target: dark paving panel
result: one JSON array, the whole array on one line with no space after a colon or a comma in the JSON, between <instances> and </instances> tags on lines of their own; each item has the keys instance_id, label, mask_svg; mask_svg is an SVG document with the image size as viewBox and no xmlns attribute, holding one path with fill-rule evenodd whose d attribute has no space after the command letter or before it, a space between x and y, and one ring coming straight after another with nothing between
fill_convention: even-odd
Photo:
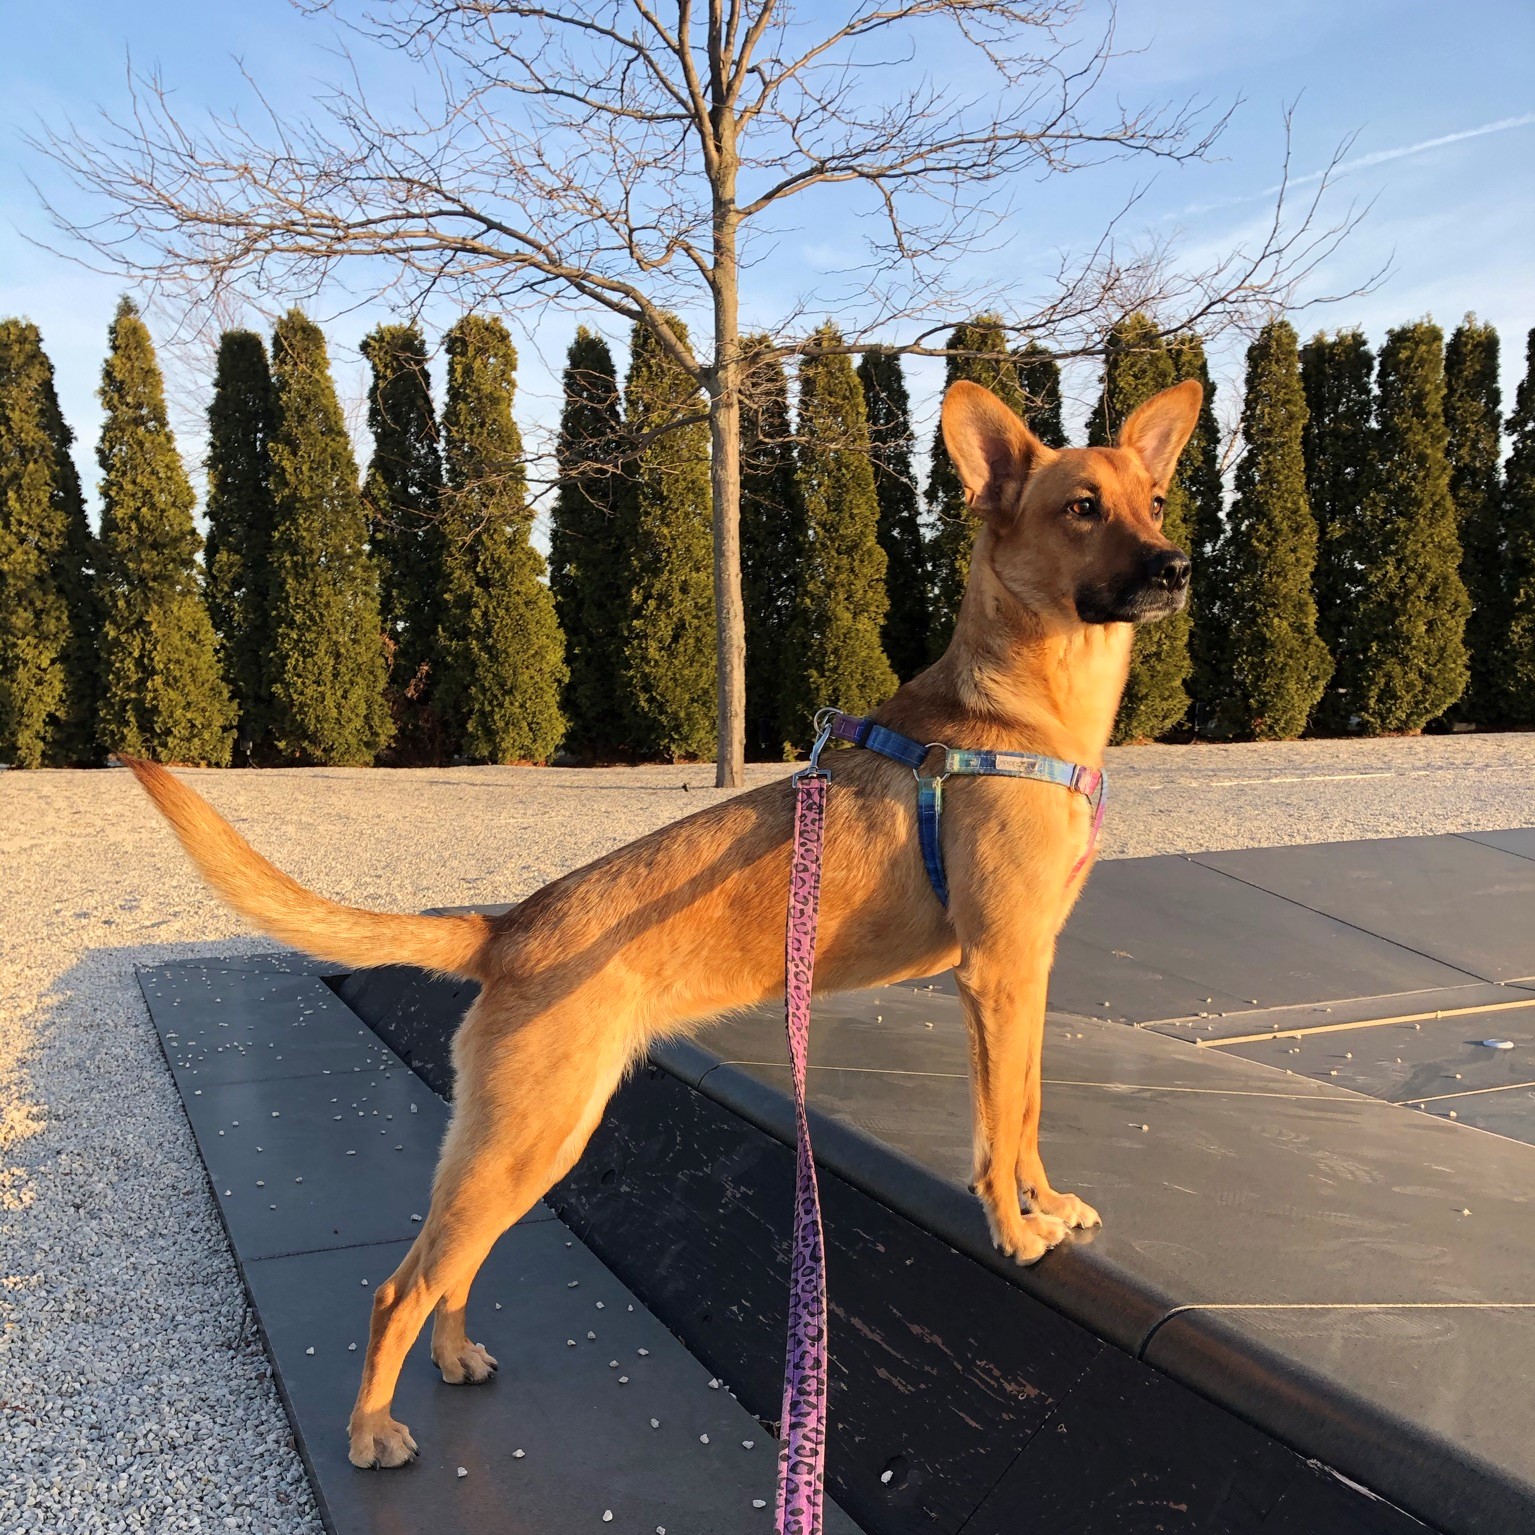
<instances>
[{"instance_id":1,"label":"dark paving panel","mask_svg":"<svg viewBox=\"0 0 1535 1535\"><path fill-rule=\"evenodd\" d=\"M499 1359L499 1375L483 1387L448 1387L430 1364L426 1330L406 1362L394 1414L410 1426L422 1452L415 1465L389 1472L360 1472L347 1463L345 1427L366 1343L371 1288L388 1275L407 1249L402 1242L248 1263L247 1279L315 1485L335 1535L415 1535L422 1531L481 1530L510 1535L557 1535L580 1531L650 1532L660 1526L679 1535L732 1535L772 1529L777 1448L771 1436L722 1389L710 1389L710 1375L559 1222L550 1222L509 1232L489 1259L470 1298L470 1333ZM857 1535L855 1525L832 1506L825 1525L837 1535Z\"/></svg>"},{"instance_id":2,"label":"dark paving panel","mask_svg":"<svg viewBox=\"0 0 1535 1535\"><path fill-rule=\"evenodd\" d=\"M212 972L234 972L255 971L284 974L334 975L338 969L333 963L313 958L298 951L285 949L272 952L194 957L178 960L170 964L139 967L139 974L163 978L182 971L201 970Z\"/></svg>"},{"instance_id":3,"label":"dark paving panel","mask_svg":"<svg viewBox=\"0 0 1535 1535\"><path fill-rule=\"evenodd\" d=\"M1535 859L1535 828L1520 828L1506 830L1459 834L1462 838L1526 858Z\"/></svg>"},{"instance_id":4,"label":"dark paving panel","mask_svg":"<svg viewBox=\"0 0 1535 1535\"><path fill-rule=\"evenodd\" d=\"M1239 1093L1186 1094L1159 1088L1126 1090L1056 1084L1045 1095L1041 1146L1055 1186L1080 1193L1104 1215L1105 1228L1020 1274L1020 1283L1050 1298L1083 1279L1082 1269L1117 1278L1125 1293L1163 1295L1170 1305L1220 1301L1535 1300L1535 1150L1362 1098L1345 1095L1252 1098ZM811 1103L963 1188L971 1172L967 1086L958 1080L811 1069ZM704 1081L709 1091L723 1072L739 1069L780 1090L788 1081L783 1067L724 1068ZM1465 1265L1467 1204L1478 1208L1474 1265ZM1116 1316L1092 1319L1105 1336L1115 1336ZM901 1209L904 1189L896 1182L886 1194Z\"/></svg>"},{"instance_id":5,"label":"dark paving panel","mask_svg":"<svg viewBox=\"0 0 1535 1535\"><path fill-rule=\"evenodd\" d=\"M885 1535L953 1535L1103 1347L1101 1340L823 1168L821 1179L831 1315L831 1423L828 1481L849 1513ZM789 1275L789 1213L793 1202L792 1148L654 1067L625 1084L575 1172L549 1196L564 1218L633 1291L672 1327L690 1350L731 1383L748 1409L767 1419L778 1416Z\"/></svg>"},{"instance_id":6,"label":"dark paving panel","mask_svg":"<svg viewBox=\"0 0 1535 1535\"><path fill-rule=\"evenodd\" d=\"M1426 1535L1427 1527L1393 1506L1379 1500L1319 1464L1307 1463L1261 1525L1261 1535Z\"/></svg>"},{"instance_id":7,"label":"dark paving panel","mask_svg":"<svg viewBox=\"0 0 1535 1535\"><path fill-rule=\"evenodd\" d=\"M811 1062L818 1069L869 1070L966 1078L968 1071L968 1050L962 1013L957 999L943 992L917 996L901 985L880 990L827 996L816 1000ZM1044 1064L1046 1081L1111 1086L1157 1086L1198 1091L1241 1091L1255 1094L1316 1095L1316 1084L1280 1073L1262 1074L1187 1043L1175 1047L1143 1030L1067 1015L1052 1015L1047 1022ZM698 1035L698 1043L728 1062L780 1064L787 1055L781 1009L763 1007L728 1019Z\"/></svg>"},{"instance_id":8,"label":"dark paving panel","mask_svg":"<svg viewBox=\"0 0 1535 1535\"><path fill-rule=\"evenodd\" d=\"M1275 1034L1316 1027L1440 1013L1471 1008L1494 1008L1485 1015L1494 1021L1499 1013L1535 1003L1535 995L1521 986L1470 980L1463 985L1410 992L1327 1000L1291 1006L1223 1014L1216 1012L1179 1019L1158 1020L1146 1027L1172 1038L1189 1039L1208 1045L1233 1037L1260 1032ZM1474 1018L1482 1015L1468 1012L1467 1017Z\"/></svg>"},{"instance_id":9,"label":"dark paving panel","mask_svg":"<svg viewBox=\"0 0 1535 1535\"><path fill-rule=\"evenodd\" d=\"M1285 1499L1317 1492L1315 1473L1303 1461L1262 1434L1204 1402L1183 1387L1110 1350L1097 1361L1043 1431L1024 1450L967 1527L965 1535L1013 1535L1036 1530L1054 1535L1208 1535L1257 1535L1280 1530ZM1392 1522L1356 1522L1348 1501L1339 1496L1323 1507L1337 1521L1310 1526L1307 1535L1408 1535L1422 1527L1392 1511Z\"/></svg>"},{"instance_id":10,"label":"dark paving panel","mask_svg":"<svg viewBox=\"0 0 1535 1535\"><path fill-rule=\"evenodd\" d=\"M324 981L311 974L294 975L262 967L234 970L182 966L140 973L140 981L174 1075L189 1088L286 1076L337 1075L382 1069L391 1064L389 1052L366 1026L340 1002Z\"/></svg>"},{"instance_id":11,"label":"dark paving panel","mask_svg":"<svg viewBox=\"0 0 1535 1535\"><path fill-rule=\"evenodd\" d=\"M1535 1085L1522 1085L1508 1090L1475 1093L1462 1098L1439 1098L1416 1106L1430 1116L1447 1120L1452 1117L1459 1124L1535 1145Z\"/></svg>"},{"instance_id":12,"label":"dark paving panel","mask_svg":"<svg viewBox=\"0 0 1535 1535\"><path fill-rule=\"evenodd\" d=\"M1535 1007L1513 1011L1372 1027L1315 1035L1216 1046L1200 1053L1237 1056L1397 1103L1535 1080ZM1480 1043L1485 1039L1508 1040L1512 1049L1492 1049Z\"/></svg>"},{"instance_id":13,"label":"dark paving panel","mask_svg":"<svg viewBox=\"0 0 1535 1535\"><path fill-rule=\"evenodd\" d=\"M359 1019L317 977L281 975L263 968L233 970L169 966L141 972L140 982L169 1059L226 1227L240 1255L261 1257L412 1236L429 1203L432 1173L448 1117L444 1103L398 1063ZM551 1219L553 1214L540 1204L526 1219Z\"/></svg>"},{"instance_id":14,"label":"dark paving panel","mask_svg":"<svg viewBox=\"0 0 1535 1535\"><path fill-rule=\"evenodd\" d=\"M1050 1006L1062 1011L1141 1022L1211 1011L1222 1012L1456 985L1467 978L1453 969L1225 877L1182 856L1108 861L1096 867L1063 935L1051 983Z\"/></svg>"},{"instance_id":15,"label":"dark paving panel","mask_svg":"<svg viewBox=\"0 0 1535 1535\"><path fill-rule=\"evenodd\" d=\"M1531 860L1458 836L1429 836L1195 855L1196 864L1226 872L1258 887L1360 927L1485 980L1508 980L1535 975L1535 866ZM1337 996L1410 989L1408 986L1353 987Z\"/></svg>"},{"instance_id":16,"label":"dark paving panel","mask_svg":"<svg viewBox=\"0 0 1535 1535\"><path fill-rule=\"evenodd\" d=\"M1401 1501L1457 1535L1503 1535L1535 1528L1535 1413L1521 1368L1510 1373L1510 1362L1535 1355L1535 1309L1379 1309L1272 1310L1241 1313L1196 1310L1175 1315L1158 1330L1145 1352L1147 1360L1200 1390L1217 1390L1227 1404L1290 1440L1305 1436L1308 1450L1352 1478L1373 1486L1390 1485Z\"/></svg>"},{"instance_id":17,"label":"dark paving panel","mask_svg":"<svg viewBox=\"0 0 1535 1535\"><path fill-rule=\"evenodd\" d=\"M243 1259L412 1237L429 1203L432 1172L447 1119L447 1109L409 1072L398 1065L388 1072L266 1080L187 1090L183 1098L226 1225Z\"/></svg>"}]
</instances>

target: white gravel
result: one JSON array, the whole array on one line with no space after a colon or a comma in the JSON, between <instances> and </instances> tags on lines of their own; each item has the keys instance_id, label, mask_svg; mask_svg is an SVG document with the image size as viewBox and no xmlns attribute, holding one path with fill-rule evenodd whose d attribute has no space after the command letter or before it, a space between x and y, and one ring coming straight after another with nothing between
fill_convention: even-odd
<instances>
[{"instance_id":1,"label":"white gravel","mask_svg":"<svg viewBox=\"0 0 1535 1535\"><path fill-rule=\"evenodd\" d=\"M132 974L136 964L267 947L210 899L125 772L0 774L0 1530L59 1532L237 1530L279 1535L319 1532L315 1512L179 1104ZM194 773L190 776L258 845L303 882L343 899L393 909L517 898L556 874L718 797L707 767L592 770L506 769ZM1140 747L1113 752L1105 854L1115 856L1535 824L1535 734L1264 746ZM752 768L755 783L784 770Z\"/></svg>"}]
</instances>

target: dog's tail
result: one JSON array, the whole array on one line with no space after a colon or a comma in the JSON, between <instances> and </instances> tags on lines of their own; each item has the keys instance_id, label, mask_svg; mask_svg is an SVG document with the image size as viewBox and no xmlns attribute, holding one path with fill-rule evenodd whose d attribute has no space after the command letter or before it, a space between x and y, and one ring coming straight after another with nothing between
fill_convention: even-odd
<instances>
[{"instance_id":1,"label":"dog's tail","mask_svg":"<svg viewBox=\"0 0 1535 1535\"><path fill-rule=\"evenodd\" d=\"M233 908L262 931L319 958L350 967L399 964L483 980L484 953L492 931L488 919L481 915L427 916L377 913L334 903L304 888L263 858L203 798L159 764L119 755L166 819L209 885Z\"/></svg>"}]
</instances>

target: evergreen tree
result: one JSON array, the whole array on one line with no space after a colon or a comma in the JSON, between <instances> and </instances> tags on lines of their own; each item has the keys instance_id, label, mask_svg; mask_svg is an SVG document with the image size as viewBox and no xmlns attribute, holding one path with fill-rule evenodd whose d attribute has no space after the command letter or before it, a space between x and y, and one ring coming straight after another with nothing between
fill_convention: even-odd
<instances>
[{"instance_id":1,"label":"evergreen tree","mask_svg":"<svg viewBox=\"0 0 1535 1535\"><path fill-rule=\"evenodd\" d=\"M1194 724L1203 730L1213 719L1224 682L1223 650L1227 623L1221 608L1228 579L1223 566L1221 544L1224 531L1224 502L1219 427L1214 413L1215 391L1201 337L1189 332L1173 337L1170 344L1177 381L1193 378L1202 383L1203 399L1195 429L1178 462L1177 481L1187 504L1188 545L1194 572L1189 595L1189 631L1191 714Z\"/></svg>"},{"instance_id":2,"label":"evergreen tree","mask_svg":"<svg viewBox=\"0 0 1535 1535\"><path fill-rule=\"evenodd\" d=\"M1300 735L1331 674L1332 662L1316 630L1316 609L1312 586L1317 546L1316 526L1306 499L1302 441L1306 411L1295 331L1286 321L1266 324L1248 351L1242 430L1245 451L1236 471L1236 493L1222 559L1225 685L1221 704L1222 724L1235 734L1261 739L1289 739Z\"/></svg>"},{"instance_id":3,"label":"evergreen tree","mask_svg":"<svg viewBox=\"0 0 1535 1535\"><path fill-rule=\"evenodd\" d=\"M599 758L613 757L628 746L628 718L621 683L630 589L632 506L620 479L619 446L622 430L620 395L612 356L605 341L582 326L570 348L563 377L564 401L557 452L559 487L551 521L550 584L564 638L569 677L563 696L572 745Z\"/></svg>"},{"instance_id":4,"label":"evergreen tree","mask_svg":"<svg viewBox=\"0 0 1535 1535\"><path fill-rule=\"evenodd\" d=\"M1067 446L1063 422L1060 371L1054 356L1042 346L1032 341L1013 351L1016 376L1024 404L1023 416L1035 436L1047 447L1058 449Z\"/></svg>"},{"instance_id":5,"label":"evergreen tree","mask_svg":"<svg viewBox=\"0 0 1535 1535\"><path fill-rule=\"evenodd\" d=\"M941 655L949 643L969 574L971 551L979 523L966 505L960 480L947 452L940 423L935 432L926 497L931 530L928 554L930 604L928 646L931 659ZM1000 319L994 315L980 315L958 327L950 334L947 350L972 354L947 358L945 391L959 380L973 381L988 389L1022 417L1028 405L1019 384L1014 358L1008 351Z\"/></svg>"},{"instance_id":6,"label":"evergreen tree","mask_svg":"<svg viewBox=\"0 0 1535 1535\"><path fill-rule=\"evenodd\" d=\"M439 659L434 695L449 735L472 761L548 761L566 731L559 697L567 676L563 643L542 557L530 543L533 514L528 503L522 441L513 414L518 356L502 322L472 315L459 320L447 334L448 386L442 426L447 475L442 524L443 578L441 628L433 648Z\"/></svg>"},{"instance_id":7,"label":"evergreen tree","mask_svg":"<svg viewBox=\"0 0 1535 1535\"><path fill-rule=\"evenodd\" d=\"M91 766L101 761L98 724L102 692L99 639L102 612L99 587L100 545L87 520L83 491L72 451L74 433L65 421L57 398L50 364L42 398L46 428L55 445L59 493L66 512L68 553L60 574L70 615L70 639L66 655L67 689L65 713L59 725L56 761Z\"/></svg>"},{"instance_id":8,"label":"evergreen tree","mask_svg":"<svg viewBox=\"0 0 1535 1535\"><path fill-rule=\"evenodd\" d=\"M634 748L642 754L674 760L712 756L716 737L716 672L708 434L704 402L693 381L666 354L647 326L635 325L625 392L625 425L635 448L625 468L632 541L623 674ZM680 320L668 315L667 322L686 346L687 332Z\"/></svg>"},{"instance_id":9,"label":"evergreen tree","mask_svg":"<svg viewBox=\"0 0 1535 1535\"><path fill-rule=\"evenodd\" d=\"M1137 629L1129 673L1113 737L1119 741L1161 737L1182 720L1190 704L1185 685L1191 670L1189 647L1190 616L1187 610ZM1129 415L1148 398L1180 380L1175 357L1148 316L1138 313L1115 325L1106 340L1102 392L1089 420L1089 446L1111 445ZM1173 545L1189 548L1191 515L1188 490L1181 469L1166 492L1163 531Z\"/></svg>"},{"instance_id":10,"label":"evergreen tree","mask_svg":"<svg viewBox=\"0 0 1535 1535\"><path fill-rule=\"evenodd\" d=\"M193 525L194 495L168 426L161 376L147 328L130 300L123 299L112 322L100 396L105 415L97 456L103 473L99 581L101 608L99 650L103 688L99 726L102 748L163 761L224 765L229 761L236 712L220 670L215 636L201 589L197 559L202 542Z\"/></svg>"},{"instance_id":11,"label":"evergreen tree","mask_svg":"<svg viewBox=\"0 0 1535 1535\"><path fill-rule=\"evenodd\" d=\"M1461 550L1450 491L1444 404L1443 339L1440 329L1426 320L1391 331L1379 357L1375 461L1361 521L1359 596L1337 653L1344 703L1367 733L1416 731L1455 703L1467 683L1464 631L1469 604L1460 575Z\"/></svg>"},{"instance_id":12,"label":"evergreen tree","mask_svg":"<svg viewBox=\"0 0 1535 1535\"><path fill-rule=\"evenodd\" d=\"M799 486L805 513L805 558L797 590L784 675L784 718L791 740L806 746L813 734L812 719L818 707L831 705L855 714L867 714L899 686L879 641L887 609L885 555L878 541L879 515L863 393L846 352L811 352L801 364L799 378ZM840 347L843 339L829 324L815 337L823 346Z\"/></svg>"},{"instance_id":13,"label":"evergreen tree","mask_svg":"<svg viewBox=\"0 0 1535 1535\"><path fill-rule=\"evenodd\" d=\"M1517 390L1514 410L1508 422L1513 447L1506 464L1503 507L1508 625L1497 682L1502 717L1511 724L1535 725L1535 328L1527 336L1526 373Z\"/></svg>"},{"instance_id":14,"label":"evergreen tree","mask_svg":"<svg viewBox=\"0 0 1535 1535\"><path fill-rule=\"evenodd\" d=\"M879 512L879 542L886 558L885 586L889 605L881 635L882 646L897 676L905 682L926 666L930 659L928 633L928 574L913 460L914 436L910 419L909 398L899 355L894 352L876 351L865 353L857 369L864 397Z\"/></svg>"},{"instance_id":15,"label":"evergreen tree","mask_svg":"<svg viewBox=\"0 0 1535 1535\"><path fill-rule=\"evenodd\" d=\"M375 447L363 491L371 552L378 570L381 614L389 646L389 704L395 727L392 755L402 761L439 761L451 755L458 743L446 740L431 699L436 661L435 642L443 621L444 546L440 515L443 475L424 339L415 325L380 325L365 338L360 349L372 368L367 418Z\"/></svg>"},{"instance_id":16,"label":"evergreen tree","mask_svg":"<svg viewBox=\"0 0 1535 1535\"><path fill-rule=\"evenodd\" d=\"M272 346L275 422L270 451L274 520L270 551L272 646L269 675L273 747L282 760L330 765L371 763L391 736L385 696L387 653L380 612L377 568L367 549L365 515L353 452L330 374L324 334L296 308L276 323Z\"/></svg>"},{"instance_id":17,"label":"evergreen tree","mask_svg":"<svg viewBox=\"0 0 1535 1535\"><path fill-rule=\"evenodd\" d=\"M73 438L59 411L51 365L34 324L10 318L0 322L0 759L22 768L83 762L92 758L96 685L93 573L94 552L77 475L69 450Z\"/></svg>"},{"instance_id":18,"label":"evergreen tree","mask_svg":"<svg viewBox=\"0 0 1535 1535\"><path fill-rule=\"evenodd\" d=\"M1458 718L1486 725L1499 719L1498 677L1508 627L1502 530L1501 439L1501 394L1499 386L1499 342L1496 330L1469 314L1449 339L1445 362L1445 403L1451 494L1458 516L1462 547L1462 576L1472 605L1466 631L1470 675L1467 690L1454 711Z\"/></svg>"},{"instance_id":19,"label":"evergreen tree","mask_svg":"<svg viewBox=\"0 0 1535 1535\"><path fill-rule=\"evenodd\" d=\"M1318 530L1318 552L1314 587L1318 612L1318 632L1340 666L1313 715L1315 727L1336 732L1348 727L1350 707L1343 693L1342 655L1362 586L1361 545L1365 498L1373 465L1374 359L1363 334L1353 329L1330 337L1320 333L1301 350L1302 378L1308 414L1303 444L1307 475L1307 495Z\"/></svg>"},{"instance_id":20,"label":"evergreen tree","mask_svg":"<svg viewBox=\"0 0 1535 1535\"><path fill-rule=\"evenodd\" d=\"M786 637L800 575L804 536L804 516L798 489L786 374L781 360L767 349L767 337L744 337L741 411L741 564L746 636L747 750L765 759L782 758L787 734L780 715Z\"/></svg>"},{"instance_id":21,"label":"evergreen tree","mask_svg":"<svg viewBox=\"0 0 1535 1535\"><path fill-rule=\"evenodd\" d=\"M224 331L218 347L213 396L208 413L206 582L210 616L219 639L223 671L237 710L236 756L242 760L268 752L267 665L273 639L270 622L270 544L273 520L269 452L274 420L273 390L267 352L260 335L244 329Z\"/></svg>"}]
</instances>

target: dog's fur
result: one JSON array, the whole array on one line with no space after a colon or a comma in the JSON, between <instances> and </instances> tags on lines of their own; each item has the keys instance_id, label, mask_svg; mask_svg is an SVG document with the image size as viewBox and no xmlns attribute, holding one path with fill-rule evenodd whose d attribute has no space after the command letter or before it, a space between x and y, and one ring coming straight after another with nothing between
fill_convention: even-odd
<instances>
[{"instance_id":1,"label":"dog's fur","mask_svg":"<svg viewBox=\"0 0 1535 1535\"><path fill-rule=\"evenodd\" d=\"M415 1441L389 1408L405 1352L435 1307L432 1356L449 1383L485 1381L496 1361L464 1332L469 1286L497 1238L575 1164L622 1075L657 1037L686 1032L723 1011L781 997L792 807L789 786L780 780L673 824L542 888L503 917L379 915L316 897L267 863L193 791L156 764L128 762L214 889L260 929L345 967L406 964L478 979L483 988L454 1041L456 1096L426 1222L399 1270L376 1291L362 1384L349 1425L354 1464L397 1467L415 1456ZM1115 448L1048 450L987 390L956 383L943 402L944 439L980 525L962 609L947 653L876 712L879 721L920 741L1034 751L1099 768L1127 674L1134 622L1174 611L1184 602L1189 562L1161 533L1160 502L1200 408L1200 386L1188 381L1149 400L1128 419ZM946 913L928 885L919 853L911 771L864 750L831 756L817 989L866 988L953 967L970 1035L976 1185L998 1248L1027 1264L1098 1215L1078 1197L1052 1188L1038 1154L1041 1050L1047 983L1057 936L1087 874L1073 869L1089 843L1089 803L1051 784L990 777L952 781L943 830L952 904Z\"/></svg>"}]
</instances>

